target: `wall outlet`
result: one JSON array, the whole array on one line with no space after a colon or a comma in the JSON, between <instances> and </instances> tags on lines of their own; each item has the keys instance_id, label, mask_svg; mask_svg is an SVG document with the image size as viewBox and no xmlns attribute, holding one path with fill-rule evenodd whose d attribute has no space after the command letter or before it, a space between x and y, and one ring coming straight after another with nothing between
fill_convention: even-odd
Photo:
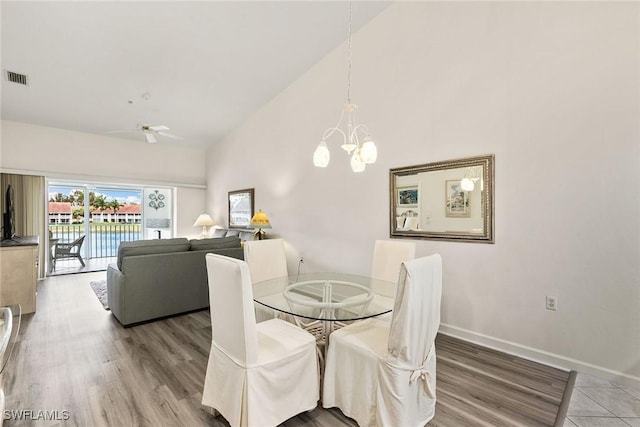
<instances>
[{"instance_id":1,"label":"wall outlet","mask_svg":"<svg viewBox=\"0 0 640 427\"><path fill-rule=\"evenodd\" d=\"M300 255L297 270L297 274L300 274L301 270L301 267L304 263L304 258L301 256Z\"/></svg>"},{"instance_id":2,"label":"wall outlet","mask_svg":"<svg viewBox=\"0 0 640 427\"><path fill-rule=\"evenodd\" d=\"M546 309L549 310L555 311L557 310L557 306L558 300L557 302L557 297L553 296L546 296Z\"/></svg>"}]
</instances>

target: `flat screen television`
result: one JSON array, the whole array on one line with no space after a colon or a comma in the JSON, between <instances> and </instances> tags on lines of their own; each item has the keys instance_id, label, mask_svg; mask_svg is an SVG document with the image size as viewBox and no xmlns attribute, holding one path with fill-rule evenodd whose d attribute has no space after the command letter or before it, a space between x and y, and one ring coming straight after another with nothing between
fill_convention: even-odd
<instances>
[{"instance_id":1,"label":"flat screen television","mask_svg":"<svg viewBox=\"0 0 640 427\"><path fill-rule=\"evenodd\" d=\"M3 213L3 239L12 239L15 235L15 220L14 197L14 192L12 187L9 184L6 191L5 208L5 213Z\"/></svg>"}]
</instances>

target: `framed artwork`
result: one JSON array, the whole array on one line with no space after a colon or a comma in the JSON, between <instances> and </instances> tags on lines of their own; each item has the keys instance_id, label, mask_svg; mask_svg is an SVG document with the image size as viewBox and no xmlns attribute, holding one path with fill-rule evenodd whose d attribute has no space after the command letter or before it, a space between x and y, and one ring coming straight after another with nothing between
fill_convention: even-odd
<instances>
[{"instance_id":1,"label":"framed artwork","mask_svg":"<svg viewBox=\"0 0 640 427\"><path fill-rule=\"evenodd\" d=\"M229 228L245 228L249 225L254 213L254 190L252 187L251 189L247 189L228 192L228 216Z\"/></svg>"},{"instance_id":2,"label":"framed artwork","mask_svg":"<svg viewBox=\"0 0 640 427\"><path fill-rule=\"evenodd\" d=\"M397 189L397 202L398 206L403 207L418 207L419 196L418 187L416 186L412 186L410 187L401 187Z\"/></svg>"},{"instance_id":3,"label":"framed artwork","mask_svg":"<svg viewBox=\"0 0 640 427\"><path fill-rule=\"evenodd\" d=\"M445 204L445 216L453 218L470 218L471 215L469 193L461 188L461 180L447 180L445 183L445 193L446 197Z\"/></svg>"}]
</instances>

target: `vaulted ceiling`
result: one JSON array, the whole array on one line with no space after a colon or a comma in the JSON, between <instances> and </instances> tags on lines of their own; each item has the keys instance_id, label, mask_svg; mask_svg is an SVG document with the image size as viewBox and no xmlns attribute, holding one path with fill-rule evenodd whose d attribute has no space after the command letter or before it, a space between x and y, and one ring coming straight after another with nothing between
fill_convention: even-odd
<instances>
[{"instance_id":1,"label":"vaulted ceiling","mask_svg":"<svg viewBox=\"0 0 640 427\"><path fill-rule=\"evenodd\" d=\"M138 123L168 126L167 133L181 136L182 140L158 137L159 142L204 147L221 139L254 111L290 84L347 37L348 19L347 3L342 1L194 1L101 2L97 1L41 2L1 1L2 119L130 139L144 144L145 138L141 132L107 133L111 131L135 129ZM353 3L353 27L355 32L389 5L391 1L375 2L358 1ZM27 75L27 86L7 80L7 71ZM143 94L150 94L146 102Z\"/></svg>"}]
</instances>

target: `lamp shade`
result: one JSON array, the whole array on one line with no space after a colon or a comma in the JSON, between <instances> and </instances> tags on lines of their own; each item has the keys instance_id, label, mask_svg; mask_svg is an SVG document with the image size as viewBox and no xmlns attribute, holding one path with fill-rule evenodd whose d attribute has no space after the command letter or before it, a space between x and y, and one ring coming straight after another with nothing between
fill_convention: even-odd
<instances>
[{"instance_id":1,"label":"lamp shade","mask_svg":"<svg viewBox=\"0 0 640 427\"><path fill-rule=\"evenodd\" d=\"M270 229L272 228L269 221L268 216L261 210L257 211L250 221L249 228Z\"/></svg>"},{"instance_id":2,"label":"lamp shade","mask_svg":"<svg viewBox=\"0 0 640 427\"><path fill-rule=\"evenodd\" d=\"M214 225L214 221L212 219L208 214L204 213L200 215L199 216L194 223L193 226L200 227L205 227L212 226Z\"/></svg>"}]
</instances>

